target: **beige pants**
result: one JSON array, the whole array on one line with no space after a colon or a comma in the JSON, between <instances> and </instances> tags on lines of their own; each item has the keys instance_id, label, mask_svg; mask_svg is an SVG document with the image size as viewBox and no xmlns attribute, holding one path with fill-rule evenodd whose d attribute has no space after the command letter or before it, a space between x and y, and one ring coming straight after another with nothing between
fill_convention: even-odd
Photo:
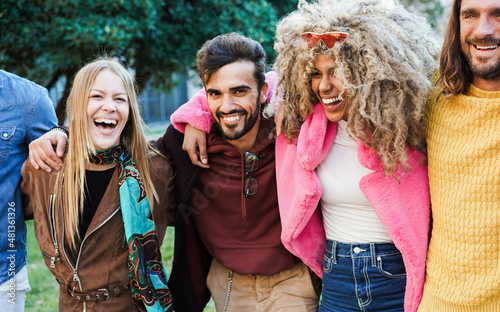
<instances>
[{"instance_id":1,"label":"beige pants","mask_svg":"<svg viewBox=\"0 0 500 312\"><path fill-rule=\"evenodd\" d=\"M246 312L269 311L273 312L282 311L307 311L314 312L318 310L318 303L319 299L313 287L308 269L302 262L291 269L280 272L272 276L248 275L233 274L230 295L226 312ZM227 295L229 270L213 259L207 279L207 284L212 296L215 306L217 312L223 312Z\"/></svg>"}]
</instances>

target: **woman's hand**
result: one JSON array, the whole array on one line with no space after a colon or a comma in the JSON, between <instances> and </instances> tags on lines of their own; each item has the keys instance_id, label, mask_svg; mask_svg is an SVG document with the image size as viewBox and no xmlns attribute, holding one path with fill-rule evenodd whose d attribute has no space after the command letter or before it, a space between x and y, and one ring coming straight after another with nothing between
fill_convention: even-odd
<instances>
[{"instance_id":1,"label":"woman's hand","mask_svg":"<svg viewBox=\"0 0 500 312\"><path fill-rule=\"evenodd\" d=\"M274 118L274 121L276 129L276 136L277 136L281 135L284 118L284 103L282 98L280 95L278 102L279 104L278 109Z\"/></svg>"}]
</instances>

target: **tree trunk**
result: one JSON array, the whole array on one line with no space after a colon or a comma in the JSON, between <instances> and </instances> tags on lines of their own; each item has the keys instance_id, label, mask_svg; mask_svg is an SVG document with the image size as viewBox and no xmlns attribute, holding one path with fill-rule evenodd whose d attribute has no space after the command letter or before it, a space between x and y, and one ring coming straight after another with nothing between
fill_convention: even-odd
<instances>
[{"instance_id":1,"label":"tree trunk","mask_svg":"<svg viewBox=\"0 0 500 312\"><path fill-rule=\"evenodd\" d=\"M61 75L61 70L59 69L54 72L51 79L47 85L44 87L48 90L50 90L56 84L59 79Z\"/></svg>"},{"instance_id":2,"label":"tree trunk","mask_svg":"<svg viewBox=\"0 0 500 312\"><path fill-rule=\"evenodd\" d=\"M136 81L137 91L137 95L139 96L146 87L148 82L151 77L152 76L144 71L136 70L135 83Z\"/></svg>"},{"instance_id":3,"label":"tree trunk","mask_svg":"<svg viewBox=\"0 0 500 312\"><path fill-rule=\"evenodd\" d=\"M67 105L67 100L71 91L72 81L77 70L75 69L69 69L64 72L64 74L66 78L66 82L63 94L58 102L55 112L56 110L56 115L58 119L58 123L59 125L63 125L66 119L67 115L66 109Z\"/></svg>"}]
</instances>

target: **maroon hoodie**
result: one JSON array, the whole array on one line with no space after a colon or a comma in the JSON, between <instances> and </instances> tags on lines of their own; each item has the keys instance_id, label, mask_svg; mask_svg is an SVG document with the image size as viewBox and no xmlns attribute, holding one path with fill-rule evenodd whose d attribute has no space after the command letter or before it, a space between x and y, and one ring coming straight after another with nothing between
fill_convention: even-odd
<instances>
[{"instance_id":1,"label":"maroon hoodie","mask_svg":"<svg viewBox=\"0 0 500 312\"><path fill-rule=\"evenodd\" d=\"M261 119L260 126L256 141L250 152L259 157L259 164L257 170L247 174L245 170L245 154L220 137L216 129L212 129L207 139L207 143L210 168L202 171L193 189L189 204L196 211L192 217L201 239L208 252L224 266L240 274L273 275L281 271L292 268L295 263L294 258L285 248L281 242L281 224L278 206L275 167L275 145L274 124L272 120ZM248 175L258 180L259 188L255 195L245 197L244 181Z\"/></svg>"}]
</instances>

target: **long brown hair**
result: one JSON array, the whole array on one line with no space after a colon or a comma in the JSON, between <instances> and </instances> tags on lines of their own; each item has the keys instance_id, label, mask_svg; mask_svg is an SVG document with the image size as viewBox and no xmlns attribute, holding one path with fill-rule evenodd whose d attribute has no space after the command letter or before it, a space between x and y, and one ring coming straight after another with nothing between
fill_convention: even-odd
<instances>
[{"instance_id":1,"label":"long brown hair","mask_svg":"<svg viewBox=\"0 0 500 312\"><path fill-rule=\"evenodd\" d=\"M446 96L464 94L469 88L472 81L472 73L469 65L461 49L460 32L460 13L462 0L455 0L453 4L452 11L449 19L442 50L440 58L440 74L437 83L441 90L441 94Z\"/></svg>"}]
</instances>

